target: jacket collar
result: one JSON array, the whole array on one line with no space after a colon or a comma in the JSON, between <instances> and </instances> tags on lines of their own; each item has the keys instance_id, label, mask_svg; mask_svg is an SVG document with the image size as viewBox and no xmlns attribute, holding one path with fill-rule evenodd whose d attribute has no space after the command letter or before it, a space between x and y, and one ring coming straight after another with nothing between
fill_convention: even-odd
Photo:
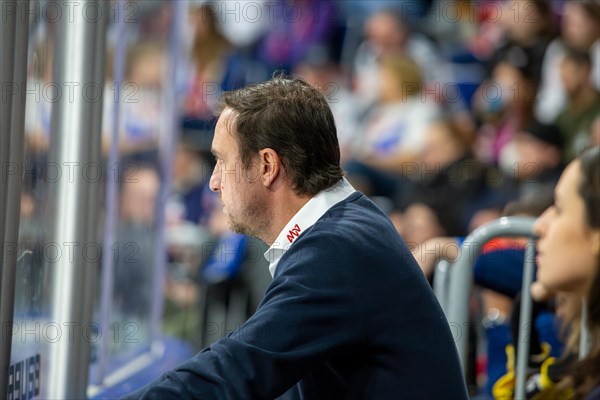
<instances>
[{"instance_id":1,"label":"jacket collar","mask_svg":"<svg viewBox=\"0 0 600 400\"><path fill-rule=\"evenodd\" d=\"M274 276L278 262L285 253L296 241L301 235L315 223L332 207L345 199L356 191L352 185L343 177L338 183L320 192L310 199L294 216L283 229L269 249L264 253L264 257L270 262L269 269L272 276Z\"/></svg>"}]
</instances>

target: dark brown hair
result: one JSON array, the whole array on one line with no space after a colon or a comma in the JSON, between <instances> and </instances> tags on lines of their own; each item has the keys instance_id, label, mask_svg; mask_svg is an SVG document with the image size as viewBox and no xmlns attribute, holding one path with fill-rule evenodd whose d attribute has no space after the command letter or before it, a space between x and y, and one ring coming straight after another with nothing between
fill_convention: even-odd
<instances>
[{"instance_id":1,"label":"dark brown hair","mask_svg":"<svg viewBox=\"0 0 600 400\"><path fill-rule=\"evenodd\" d=\"M531 3L535 8L537 12L533 18L540 19L543 23L543 24L539 33L542 36L548 38L552 38L557 35L558 30L555 21L551 2L547 0L531 0ZM525 8L528 13L529 8ZM530 17L525 17L526 19Z\"/></svg>"},{"instance_id":2,"label":"dark brown hair","mask_svg":"<svg viewBox=\"0 0 600 400\"><path fill-rule=\"evenodd\" d=\"M572 47L568 47L565 52L564 60L568 60L578 65L584 65L591 66L591 57L589 53L590 52L582 51Z\"/></svg>"},{"instance_id":3,"label":"dark brown hair","mask_svg":"<svg viewBox=\"0 0 600 400\"><path fill-rule=\"evenodd\" d=\"M600 3L599 3L595 0L578 0L573 2L580 4L588 16L593 19L600 23Z\"/></svg>"},{"instance_id":4,"label":"dark brown hair","mask_svg":"<svg viewBox=\"0 0 600 400\"><path fill-rule=\"evenodd\" d=\"M301 79L276 76L272 80L248 86L238 90L224 93L219 100L218 113L228 108L234 111L231 127L238 144L243 167L248 168L262 149L269 148L275 150L281 159L284 170L297 194L312 196L342 179L343 174L340 164L340 154L337 133L332 113L325 97L317 90Z\"/></svg>"},{"instance_id":5,"label":"dark brown hair","mask_svg":"<svg viewBox=\"0 0 600 400\"><path fill-rule=\"evenodd\" d=\"M600 385L600 267L600 259L596 265L596 272L595 277L587 297L588 325L592 347L590 352L585 358L574 365L572 373L577 398L583 398ZM600 146L596 146L583 152L579 157L582 175L579 190L585 204L587 224L591 229L600 229Z\"/></svg>"},{"instance_id":6,"label":"dark brown hair","mask_svg":"<svg viewBox=\"0 0 600 400\"><path fill-rule=\"evenodd\" d=\"M585 202L587 217L587 222L590 227L594 229L600 229L600 146L595 146L582 153L579 157L583 179L580 185L580 194Z\"/></svg>"}]
</instances>

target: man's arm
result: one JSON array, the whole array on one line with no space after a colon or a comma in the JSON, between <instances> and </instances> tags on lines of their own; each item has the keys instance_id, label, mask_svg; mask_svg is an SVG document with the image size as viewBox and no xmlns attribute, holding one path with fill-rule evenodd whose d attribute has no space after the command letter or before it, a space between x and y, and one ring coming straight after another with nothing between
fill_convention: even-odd
<instances>
[{"instance_id":1,"label":"man's arm","mask_svg":"<svg viewBox=\"0 0 600 400\"><path fill-rule=\"evenodd\" d=\"M285 255L278 268L282 269L273 281L255 315L236 331L209 347L144 388L127 396L128 399L161 399L176 398L219 399L274 398L282 394L318 365L337 354L345 347L355 342L361 333L355 324L358 311L346 273L333 259L336 251L324 251L323 238L306 237Z\"/></svg>"}]
</instances>

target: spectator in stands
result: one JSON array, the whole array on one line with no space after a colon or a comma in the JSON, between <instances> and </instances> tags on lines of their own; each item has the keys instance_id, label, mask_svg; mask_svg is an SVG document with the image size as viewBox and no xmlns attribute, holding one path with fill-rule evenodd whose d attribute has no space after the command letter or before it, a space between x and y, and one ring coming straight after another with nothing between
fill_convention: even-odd
<instances>
[{"instance_id":1,"label":"spectator in stands","mask_svg":"<svg viewBox=\"0 0 600 400\"><path fill-rule=\"evenodd\" d=\"M33 155L45 155L49 147L51 123L51 117L53 100L58 98L57 93L52 82L54 51L55 46L54 40L49 37L46 37L37 44L33 54L36 61L33 68L28 74L25 114L25 144L26 148Z\"/></svg>"},{"instance_id":2,"label":"spectator in stands","mask_svg":"<svg viewBox=\"0 0 600 400\"><path fill-rule=\"evenodd\" d=\"M594 68L592 68L592 82L597 89L600 89L600 3L594 0L568 0L565 4L562 29L563 33L564 41L567 47L571 47L581 52L588 52L591 58Z\"/></svg>"},{"instance_id":3,"label":"spectator in stands","mask_svg":"<svg viewBox=\"0 0 600 400\"><path fill-rule=\"evenodd\" d=\"M271 246L267 253L273 280L255 314L237 330L129 397L149 399L178 398L279 398L342 399L354 398L389 399L401 394L407 398L440 398L467 399L467 395L455 346L446 320L417 265L385 214L343 178L334 120L324 95L299 79L277 78L223 95L223 109L216 126L212 149L218 160L210 185L221 201L231 229L239 233L252 234Z\"/></svg>"},{"instance_id":4,"label":"spectator in stands","mask_svg":"<svg viewBox=\"0 0 600 400\"><path fill-rule=\"evenodd\" d=\"M582 304L581 297L571 292L552 292L543 287L539 282L535 282L530 289L532 300L532 318L531 322L530 351L528 366L528 375L526 383L526 399L573 399L573 392L563 380L578 359L581 330L581 316ZM498 399L513 398L516 380L515 369L515 354L519 344L519 332L521 295L513 304L511 317L512 343L505 348L509 361L506 375L498 379L493 389L494 397ZM549 337L548 333L557 329L560 329Z\"/></svg>"},{"instance_id":5,"label":"spectator in stands","mask_svg":"<svg viewBox=\"0 0 600 400\"><path fill-rule=\"evenodd\" d=\"M202 348L202 328L201 317L200 290L197 279L199 266L207 258L205 250L212 238L208 229L203 225L210 216L211 210L207 203L210 192L207 186L207 181L212 165L203 159L198 143L188 135L184 135L176 149L173 160L171 193L167 199L165 214L165 239L169 262L164 287L165 301L163 319L163 330L165 334L177 336L191 343L197 349Z\"/></svg>"},{"instance_id":6,"label":"spectator in stands","mask_svg":"<svg viewBox=\"0 0 600 400\"><path fill-rule=\"evenodd\" d=\"M134 19L137 23L136 30L137 41L148 40L165 44L170 32L170 27L173 20L173 3L168 1L160 1L153 1L136 3L136 18L131 18L127 20L130 24ZM115 40L121 40L124 38L115 38Z\"/></svg>"},{"instance_id":7,"label":"spectator in stands","mask_svg":"<svg viewBox=\"0 0 600 400\"><path fill-rule=\"evenodd\" d=\"M40 37L35 42L35 48L31 55L30 69L27 75L27 87L18 91L25 99L24 149L23 168L26 172L23 177L24 191L29 191L26 197L31 196L31 200L39 206L45 197L44 190L40 190L45 180L44 173L48 159L48 151L50 143L52 115L52 108L59 97L65 93L60 93L61 88L53 82L53 66L55 43L54 38L55 34L50 27L38 26L35 36Z\"/></svg>"},{"instance_id":8,"label":"spectator in stands","mask_svg":"<svg viewBox=\"0 0 600 400\"><path fill-rule=\"evenodd\" d=\"M161 183L157 170L149 165L132 165L125 170L121 178L122 186L120 194L119 222L117 229L117 240L107 257L115 256L115 284L113 292L114 304L114 315L115 319L122 322L135 321L140 328L140 333L144 338L149 332L150 322L148 316L149 308L156 291L153 283L155 259L154 252L156 238L153 232L156 227L156 207Z\"/></svg>"},{"instance_id":9,"label":"spectator in stands","mask_svg":"<svg viewBox=\"0 0 600 400\"><path fill-rule=\"evenodd\" d=\"M562 151L564 141L560 130L554 125L547 125L532 119L523 130L517 133L514 143L517 156L517 161L514 169L515 179L518 186L519 197L523 197L533 193L554 188L564 167Z\"/></svg>"},{"instance_id":10,"label":"spectator in stands","mask_svg":"<svg viewBox=\"0 0 600 400\"><path fill-rule=\"evenodd\" d=\"M377 100L377 93L374 89L385 83L386 78L380 75L379 61L382 57L399 56L413 59L420 69L424 85L432 86L433 91L440 90L454 80L449 68L431 41L423 35L413 32L405 23L405 16L397 10L389 9L377 12L368 18L365 24L365 41L359 46L354 60L355 92L365 108Z\"/></svg>"},{"instance_id":11,"label":"spectator in stands","mask_svg":"<svg viewBox=\"0 0 600 400\"><path fill-rule=\"evenodd\" d=\"M336 4L328 0L278 0L270 2L269 23L269 28L259 44L256 57L272 71L279 70L290 72L306 55L310 48L316 45L328 45L332 39L337 25Z\"/></svg>"},{"instance_id":12,"label":"spectator in stands","mask_svg":"<svg viewBox=\"0 0 600 400\"><path fill-rule=\"evenodd\" d=\"M232 48L231 44L221 32L219 28L217 17L214 7L209 4L200 6L192 11L192 23L195 35L192 46L191 60L193 64L192 79L185 107L186 116L197 118L208 118L212 117L214 103L219 94L221 84L227 63L228 55Z\"/></svg>"},{"instance_id":13,"label":"spectator in stands","mask_svg":"<svg viewBox=\"0 0 600 400\"><path fill-rule=\"evenodd\" d=\"M407 196L396 191L402 189L405 193L408 189L409 181L400 188L400 179L408 163L415 163L424 146L427 129L441 113L435 103L424 101L422 96L423 82L419 67L412 59L403 56L396 55L382 57L379 62L379 74L382 78L378 87L378 102L366 120L363 136L357 143L354 160L345 166L349 179L359 185L365 194L395 198L396 195Z\"/></svg>"},{"instance_id":14,"label":"spectator in stands","mask_svg":"<svg viewBox=\"0 0 600 400\"><path fill-rule=\"evenodd\" d=\"M600 395L600 325L600 238L600 147L595 147L586 151L568 165L556 188L555 203L537 221L534 230L539 237L538 248L538 265L537 280L550 290L572 291L585 299L588 312L588 327L590 331L591 347L589 354L571 370L571 384L578 398L589 400L597 399Z\"/></svg>"},{"instance_id":15,"label":"spectator in stands","mask_svg":"<svg viewBox=\"0 0 600 400\"><path fill-rule=\"evenodd\" d=\"M425 29L434 37L446 56L451 57L462 55L467 51L470 43L474 40L477 35L477 26L476 5L472 4L470 0L456 0L450 3L445 0L434 0L432 5L424 21L426 25Z\"/></svg>"},{"instance_id":16,"label":"spectator in stands","mask_svg":"<svg viewBox=\"0 0 600 400\"><path fill-rule=\"evenodd\" d=\"M296 67L294 73L301 78L322 92L328 101L335 119L341 155L342 165L351 158L354 145L358 137L359 114L357 102L350 90L347 80L343 74L340 65L335 62L328 49L324 46L314 46L308 52L305 57Z\"/></svg>"},{"instance_id":17,"label":"spectator in stands","mask_svg":"<svg viewBox=\"0 0 600 400\"><path fill-rule=\"evenodd\" d=\"M502 239L495 239L484 246L482 254L475 265L474 275L476 283L491 289L506 296L514 297L520 289L524 251L524 240ZM460 245L463 239L460 235L452 236L431 238L412 250L416 260L425 274L430 277L434 271L435 263L441 258L454 262L460 255ZM551 202L551 196L547 189L534 194L530 193L513 202L508 203L500 216L539 216ZM509 255L510 260L497 256L508 249L514 249L516 254ZM499 277L498 273L502 270L505 275ZM508 260L509 267L505 268Z\"/></svg>"},{"instance_id":18,"label":"spectator in stands","mask_svg":"<svg viewBox=\"0 0 600 400\"><path fill-rule=\"evenodd\" d=\"M561 64L561 80L567 96L566 106L556 119L556 123L563 133L565 142L564 155L567 161L572 160L575 156L589 145L590 141L592 123L600 111L600 92L591 85L591 61L588 53L575 50L568 50Z\"/></svg>"},{"instance_id":19,"label":"spectator in stands","mask_svg":"<svg viewBox=\"0 0 600 400\"><path fill-rule=\"evenodd\" d=\"M590 55L592 68L591 69L593 86L600 91L600 3L594 0L565 0L564 5L564 13L561 25L561 36L552 41L547 50L543 60L542 75L542 82L536 99L535 110L536 118L545 123L553 123L557 116L564 107L567 100L567 95L563 86L560 73L562 60L566 53L568 48L572 48L580 52L584 52Z\"/></svg>"},{"instance_id":20,"label":"spectator in stands","mask_svg":"<svg viewBox=\"0 0 600 400\"><path fill-rule=\"evenodd\" d=\"M512 302L520 292L527 238L496 238L485 244L474 265L473 276L475 283L479 285L484 318L483 322L487 339L487 378L486 391L491 394L492 387L500 377L506 374L496 390L510 394L514 389L514 368L506 371L507 359L504 348L511 342L509 319ZM424 242L413 250L413 254L426 275L431 279L436 262L441 258L453 262L461 256L460 245L463 241L463 237L437 237ZM560 355L562 347L557 338L558 334L553 324L545 321L553 320L552 316L541 312L549 308L545 303L537 305L540 316L531 322L537 328L532 331L530 350L534 356L532 360L544 361L550 352L554 356ZM506 205L502 216L539 216L552 202L551 191L541 190L536 193L532 193ZM513 325L513 330L517 330L517 326Z\"/></svg>"},{"instance_id":21,"label":"spectator in stands","mask_svg":"<svg viewBox=\"0 0 600 400\"><path fill-rule=\"evenodd\" d=\"M449 214L435 205L424 201L410 204L402 214L397 217L395 226L405 241L409 249L412 251L428 240L438 237L443 237L449 235L443 223L443 218Z\"/></svg>"},{"instance_id":22,"label":"spectator in stands","mask_svg":"<svg viewBox=\"0 0 600 400\"><path fill-rule=\"evenodd\" d=\"M266 79L267 73L263 65L259 62L249 60L240 53L221 32L217 14L214 6L207 2L192 10L192 20L194 36L191 52L192 71L185 106L185 114L184 127L203 130L212 130L214 122L214 109L217 98L223 91L236 89L249 83Z\"/></svg>"},{"instance_id":23,"label":"spectator in stands","mask_svg":"<svg viewBox=\"0 0 600 400\"><path fill-rule=\"evenodd\" d=\"M130 165L124 173L123 178L123 184L121 192L120 213L121 220L125 223L149 229L154 226L156 207L156 202L160 186L160 178L156 170L152 167L144 165Z\"/></svg>"},{"instance_id":24,"label":"spectator in stands","mask_svg":"<svg viewBox=\"0 0 600 400\"><path fill-rule=\"evenodd\" d=\"M477 24L477 33L469 44L469 49L478 60L489 60L497 49L501 46L505 39L506 32L505 28L505 24L500 23L502 8L502 0L484 0L481 2L469 4L473 18Z\"/></svg>"},{"instance_id":25,"label":"spectator in stands","mask_svg":"<svg viewBox=\"0 0 600 400\"><path fill-rule=\"evenodd\" d=\"M172 172L172 192L168 201L167 224L179 224L185 221L195 224L202 223L206 221L208 217L208 211L204 205L203 198L207 191L206 186L211 170L212 164L205 159L197 145L191 137L183 137L181 143L177 146L174 156Z\"/></svg>"},{"instance_id":26,"label":"spectator in stands","mask_svg":"<svg viewBox=\"0 0 600 400\"><path fill-rule=\"evenodd\" d=\"M509 145L517 133L523 129L531 118L536 90L536 85L528 67L529 60L526 53L515 47L505 55L506 59L498 63L493 70L491 80L482 84L475 95L474 100L474 110L481 119L483 123L478 132L476 146L477 158L484 163L495 163L508 172L517 160L513 148Z\"/></svg>"},{"instance_id":27,"label":"spectator in stands","mask_svg":"<svg viewBox=\"0 0 600 400\"><path fill-rule=\"evenodd\" d=\"M475 263L473 270L474 280L480 288L484 318L483 323L488 340L487 345L487 379L486 388L489 393L499 391L503 393L513 393L515 380L513 352L518 343L519 319L518 311L520 303L524 261L528 238L523 237L512 237L508 238L495 238L486 243ZM556 356L561 355L562 345L559 340L552 306L545 301L534 302L534 310L531 321L530 350L529 367L538 368L549 355ZM553 201L552 188L545 188L533 193L524 194L517 200L509 203L503 211L503 216L538 217ZM505 397L498 395L498 400Z\"/></svg>"},{"instance_id":28,"label":"spectator in stands","mask_svg":"<svg viewBox=\"0 0 600 400\"><path fill-rule=\"evenodd\" d=\"M418 23L427 11L428 6L433 0L398 0L391 2L388 0L357 0L350 2L340 1L338 4L350 24L356 24L363 25L368 18L378 12L389 10L394 10L403 14L403 21L410 23Z\"/></svg>"},{"instance_id":29,"label":"spectator in stands","mask_svg":"<svg viewBox=\"0 0 600 400\"><path fill-rule=\"evenodd\" d=\"M103 135L102 142L104 154L108 153L112 139L112 124L115 104L120 108L119 143L119 151L121 155L135 159L139 157L149 162L155 160L161 133L164 125L164 114L162 110L162 84L164 80L166 63L164 49L159 42L149 41L143 41L133 45L128 53L125 69L125 81L118 92L109 82L105 88L103 118Z\"/></svg>"},{"instance_id":30,"label":"spectator in stands","mask_svg":"<svg viewBox=\"0 0 600 400\"><path fill-rule=\"evenodd\" d=\"M488 242L484 247L482 253L474 265L474 276L475 282L484 287L513 299L521 291L521 281L527 238L497 238ZM546 188L534 193L528 193L516 200L507 204L503 211L503 216L539 217L552 202L552 188Z\"/></svg>"},{"instance_id":31,"label":"spectator in stands","mask_svg":"<svg viewBox=\"0 0 600 400\"><path fill-rule=\"evenodd\" d=\"M528 74L537 86L541 78L542 60L548 45L557 33L551 3L546 0L508 0L503 3L501 10L500 21L505 31L505 37L490 59L490 64L492 68L499 62L505 60L510 53L517 51L523 53L527 63L522 67L528 69Z\"/></svg>"},{"instance_id":32,"label":"spectator in stands","mask_svg":"<svg viewBox=\"0 0 600 400\"><path fill-rule=\"evenodd\" d=\"M443 210L441 222L447 235L459 236L466 235L468 222L474 213L477 202L485 189L484 170L478 161L473 158L470 141L462 135L449 120L439 120L427 129L423 150L418 159L419 169L418 177L411 202L427 202L435 209Z\"/></svg>"}]
</instances>

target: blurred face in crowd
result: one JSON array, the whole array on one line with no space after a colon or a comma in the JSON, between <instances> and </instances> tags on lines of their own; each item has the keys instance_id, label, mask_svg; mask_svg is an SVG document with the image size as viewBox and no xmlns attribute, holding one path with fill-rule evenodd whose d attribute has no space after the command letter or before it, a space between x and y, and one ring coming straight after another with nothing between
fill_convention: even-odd
<instances>
[{"instance_id":1,"label":"blurred face in crowd","mask_svg":"<svg viewBox=\"0 0 600 400\"><path fill-rule=\"evenodd\" d=\"M397 53L401 51L407 38L407 33L405 29L395 17L389 14L383 13L379 13L371 17L367 22L365 26L365 32L368 42L375 50L379 55L384 54Z\"/></svg>"},{"instance_id":2,"label":"blurred face in crowd","mask_svg":"<svg viewBox=\"0 0 600 400\"><path fill-rule=\"evenodd\" d=\"M141 54L137 55L137 59L132 62L131 70L128 79L135 83L136 85L147 88L159 88L162 84L164 73L164 59L163 55L159 49L147 48Z\"/></svg>"},{"instance_id":3,"label":"blurred face in crowd","mask_svg":"<svg viewBox=\"0 0 600 400\"><path fill-rule=\"evenodd\" d=\"M562 28L563 36L568 45L576 48L581 51L587 51L600 36L600 25L592 16L588 14L583 6L575 1L568 1L565 5L564 16L562 22Z\"/></svg>"},{"instance_id":4,"label":"blurred face in crowd","mask_svg":"<svg viewBox=\"0 0 600 400\"><path fill-rule=\"evenodd\" d=\"M505 108L518 107L522 105L530 105L533 100L535 93L534 85L528 80L524 76L517 68L506 62L500 62L493 70L492 78L498 93L494 92L490 90L489 95L492 98L500 98Z\"/></svg>"},{"instance_id":5,"label":"blurred face in crowd","mask_svg":"<svg viewBox=\"0 0 600 400\"><path fill-rule=\"evenodd\" d=\"M440 122L431 125L430 129L427 131L427 135L425 141L425 145L422 157L422 162L429 168L442 168L458 160L464 154L466 150L458 140L454 138L450 128L446 123Z\"/></svg>"},{"instance_id":6,"label":"blurred face in crowd","mask_svg":"<svg viewBox=\"0 0 600 400\"><path fill-rule=\"evenodd\" d=\"M515 40L519 43L527 43L536 39L543 29L546 22L545 18L541 15L535 3L528 0L511 0L504 3L501 16L501 22L511 38Z\"/></svg>"},{"instance_id":7,"label":"blurred face in crowd","mask_svg":"<svg viewBox=\"0 0 600 400\"><path fill-rule=\"evenodd\" d=\"M561 80L565 89L568 94L576 94L586 85L590 82L590 66L586 64L579 64L568 58L562 61L560 67Z\"/></svg>"},{"instance_id":8,"label":"blurred face in crowd","mask_svg":"<svg viewBox=\"0 0 600 400\"><path fill-rule=\"evenodd\" d=\"M518 157L517 171L519 180L525 180L537 176L546 169L555 167L559 165L561 161L561 150L557 147L541 140L526 132L521 132L516 135L515 139L516 149Z\"/></svg>"},{"instance_id":9,"label":"blurred face in crowd","mask_svg":"<svg viewBox=\"0 0 600 400\"><path fill-rule=\"evenodd\" d=\"M121 193L121 217L125 220L140 225L149 227L153 224L155 216L156 199L160 188L160 180L157 173L153 169L147 168L141 168L138 170L130 170L124 175L126 180Z\"/></svg>"},{"instance_id":10,"label":"blurred face in crowd","mask_svg":"<svg viewBox=\"0 0 600 400\"><path fill-rule=\"evenodd\" d=\"M538 265L537 278L546 287L553 290L589 293L589 286L592 282L598 266L598 246L600 246L600 231L589 227L587 223L585 204L579 192L579 188L582 176L580 161L576 160L566 168L557 185L555 192L555 205L546 210L537 220L534 227L535 234L539 236L538 249Z\"/></svg>"},{"instance_id":11,"label":"blurred face in crowd","mask_svg":"<svg viewBox=\"0 0 600 400\"><path fill-rule=\"evenodd\" d=\"M254 163L246 169L243 165L234 131L236 114L230 109L225 109L222 113L217 122L211 150L216 158L216 166L210 180L210 189L218 194L223 207L223 211L228 219L229 227L232 231L253 236L259 236L268 219L264 200L265 196L260 180L260 170L259 163Z\"/></svg>"},{"instance_id":12,"label":"blurred face in crowd","mask_svg":"<svg viewBox=\"0 0 600 400\"><path fill-rule=\"evenodd\" d=\"M434 211L426 205L420 203L416 203L409 206L402 217L402 233L405 241L409 247L421 244L432 238L443 236L445 235L445 231L440 225Z\"/></svg>"},{"instance_id":13,"label":"blurred face in crowd","mask_svg":"<svg viewBox=\"0 0 600 400\"><path fill-rule=\"evenodd\" d=\"M182 143L177 148L173 162L172 172L173 186L180 190L184 190L191 184L195 184L205 179L207 170L204 169L203 160L201 156L187 145Z\"/></svg>"},{"instance_id":14,"label":"blurred face in crowd","mask_svg":"<svg viewBox=\"0 0 600 400\"><path fill-rule=\"evenodd\" d=\"M327 96L331 94L332 89L336 88L335 77L335 73L333 67L328 65L329 66L316 67L306 64L301 64L295 69L295 74Z\"/></svg>"}]
</instances>

